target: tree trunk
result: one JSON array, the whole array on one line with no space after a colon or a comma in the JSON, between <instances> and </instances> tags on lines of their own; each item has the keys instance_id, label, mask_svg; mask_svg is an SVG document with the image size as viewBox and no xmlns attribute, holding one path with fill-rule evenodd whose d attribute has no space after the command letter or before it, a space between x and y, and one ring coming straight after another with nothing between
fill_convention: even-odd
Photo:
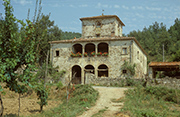
<instances>
[{"instance_id":1,"label":"tree trunk","mask_svg":"<svg viewBox=\"0 0 180 117\"><path fill-rule=\"evenodd\" d=\"M45 73L44 86L44 88L47 81L48 69L48 60L49 54L49 50L47 51L46 62L46 68Z\"/></svg>"},{"instance_id":2,"label":"tree trunk","mask_svg":"<svg viewBox=\"0 0 180 117\"><path fill-rule=\"evenodd\" d=\"M4 107L3 106L3 102L1 98L1 94L0 96L0 101L1 107L0 112L0 116L4 115L3 114Z\"/></svg>"},{"instance_id":3,"label":"tree trunk","mask_svg":"<svg viewBox=\"0 0 180 117\"><path fill-rule=\"evenodd\" d=\"M20 92L19 95L19 99L18 99L19 101L19 105L18 116L19 117L20 109Z\"/></svg>"}]
</instances>

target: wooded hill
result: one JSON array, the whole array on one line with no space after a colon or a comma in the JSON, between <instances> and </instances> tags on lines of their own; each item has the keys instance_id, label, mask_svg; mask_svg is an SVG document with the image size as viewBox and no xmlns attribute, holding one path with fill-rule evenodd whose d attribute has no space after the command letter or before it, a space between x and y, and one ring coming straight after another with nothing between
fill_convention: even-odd
<instances>
[{"instance_id":1,"label":"wooded hill","mask_svg":"<svg viewBox=\"0 0 180 117\"><path fill-rule=\"evenodd\" d=\"M167 26L162 23L158 23L156 22L151 25L147 28L146 27L141 31L133 31L126 35L126 36L131 37L136 37L136 38L147 53L148 55L148 63L151 61L163 61L163 44L164 46L164 55L165 61L180 61L180 19L176 18L178 19L175 19L174 24L168 29L165 27Z\"/></svg>"}]
</instances>

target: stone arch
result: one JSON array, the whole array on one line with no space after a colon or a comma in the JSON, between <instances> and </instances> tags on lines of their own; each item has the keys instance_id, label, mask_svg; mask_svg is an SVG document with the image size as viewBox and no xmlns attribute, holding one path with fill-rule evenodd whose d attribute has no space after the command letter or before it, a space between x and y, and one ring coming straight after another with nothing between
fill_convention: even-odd
<instances>
[{"instance_id":1,"label":"stone arch","mask_svg":"<svg viewBox=\"0 0 180 117\"><path fill-rule=\"evenodd\" d=\"M95 54L95 44L91 43L87 43L85 46L85 52L86 52L88 56L94 56L90 53L94 52Z\"/></svg>"},{"instance_id":2,"label":"stone arch","mask_svg":"<svg viewBox=\"0 0 180 117\"><path fill-rule=\"evenodd\" d=\"M103 42L102 42L98 44L98 52L103 52L101 53L107 52L108 54L109 49L109 45L107 43Z\"/></svg>"},{"instance_id":3,"label":"stone arch","mask_svg":"<svg viewBox=\"0 0 180 117\"><path fill-rule=\"evenodd\" d=\"M109 73L108 74L109 69L108 71L108 66L104 64L100 64L102 65L99 65L98 70L98 77L108 77Z\"/></svg>"},{"instance_id":4,"label":"stone arch","mask_svg":"<svg viewBox=\"0 0 180 117\"><path fill-rule=\"evenodd\" d=\"M75 43L72 47L72 52L74 53L78 53L78 52L82 53L82 45L78 43L76 45Z\"/></svg>"},{"instance_id":5,"label":"stone arch","mask_svg":"<svg viewBox=\"0 0 180 117\"><path fill-rule=\"evenodd\" d=\"M78 65L74 65L72 68L72 76L71 80L72 78L72 83L75 84L81 84L81 67Z\"/></svg>"},{"instance_id":6,"label":"stone arch","mask_svg":"<svg viewBox=\"0 0 180 117\"><path fill-rule=\"evenodd\" d=\"M93 74L95 73L95 69L94 66L90 65L86 65L85 67L85 71Z\"/></svg>"}]
</instances>

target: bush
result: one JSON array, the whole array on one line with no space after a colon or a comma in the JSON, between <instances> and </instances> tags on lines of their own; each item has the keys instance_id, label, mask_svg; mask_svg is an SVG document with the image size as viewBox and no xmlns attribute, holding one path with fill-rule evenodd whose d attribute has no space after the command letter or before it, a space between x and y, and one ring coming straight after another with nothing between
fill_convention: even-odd
<instances>
[{"instance_id":1,"label":"bush","mask_svg":"<svg viewBox=\"0 0 180 117\"><path fill-rule=\"evenodd\" d=\"M155 95L156 98L159 99L164 99L166 101L174 102L175 103L179 103L180 99L180 90L176 89L172 89L171 87L171 89L166 87L158 86L155 87L154 85L154 87L150 86L145 89L146 93L152 94Z\"/></svg>"},{"instance_id":2,"label":"bush","mask_svg":"<svg viewBox=\"0 0 180 117\"><path fill-rule=\"evenodd\" d=\"M57 89L61 89L63 86L62 82L60 80L57 84Z\"/></svg>"},{"instance_id":3,"label":"bush","mask_svg":"<svg viewBox=\"0 0 180 117\"><path fill-rule=\"evenodd\" d=\"M125 92L124 106L123 107L121 110L121 112L126 113L130 113L130 116L137 117L176 117L180 116L180 112L177 111L179 107L178 105L177 109L173 104L171 104L161 98L160 97L161 93L159 93L161 88L162 87L154 88L154 90L151 86L151 88L145 88L140 85L140 86L133 88L135 89L130 89ZM164 92L162 91L163 93L164 94L169 92L170 91ZM158 95L159 99L157 97ZM165 89L161 89L163 90ZM172 108L173 106L173 110Z\"/></svg>"},{"instance_id":4,"label":"bush","mask_svg":"<svg viewBox=\"0 0 180 117\"><path fill-rule=\"evenodd\" d=\"M68 101L65 99L67 99L67 95L65 93L64 97L63 102L59 107L55 108L50 111L45 112L42 114L37 116L44 116L49 117L53 116L62 117L75 117L81 114L86 110L92 106L93 105L94 105L98 97L98 92L89 85L75 85L75 89L72 88L71 91L72 91L69 96L70 97Z\"/></svg>"}]
</instances>

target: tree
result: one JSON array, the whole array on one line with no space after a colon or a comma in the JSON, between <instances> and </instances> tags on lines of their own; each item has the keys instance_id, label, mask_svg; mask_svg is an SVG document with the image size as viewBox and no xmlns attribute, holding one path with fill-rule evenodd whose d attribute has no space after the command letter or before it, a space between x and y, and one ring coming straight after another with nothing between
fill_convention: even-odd
<instances>
[{"instance_id":1,"label":"tree","mask_svg":"<svg viewBox=\"0 0 180 117\"><path fill-rule=\"evenodd\" d=\"M26 24L22 21L15 18L13 14L13 9L10 3L10 0L2 0L4 1L5 13L5 19L1 19L0 22L0 74L0 82L6 84L6 88L17 93L22 94L26 92L27 91L27 87L30 87L36 90L38 96L41 101L40 107L41 107L40 111L41 110L43 105L47 104L47 100L46 102L48 96L45 88L40 88L41 86L36 80L31 72L32 71L34 70L35 66L35 60L36 50L35 52L36 45L35 41L36 41L35 29L34 25L30 20L26 20ZM23 72L23 74L19 74L15 72L23 66L25 66ZM18 24L22 26L20 32L17 27ZM2 91L2 84L0 84L0 91ZM0 100L2 103L1 97L0 95Z\"/></svg>"},{"instance_id":2,"label":"tree","mask_svg":"<svg viewBox=\"0 0 180 117\"><path fill-rule=\"evenodd\" d=\"M6 87L15 92L21 94L25 93L27 90L27 86L31 86L30 82L31 76L32 75L29 71L33 69L34 56L35 54L33 50L35 42L34 43L35 40L33 35L34 29L32 22L28 20L26 20L26 24L22 21L19 20L14 17L13 13L13 9L11 5L9 0L2 0L4 1L5 13L5 20L1 19L0 39L0 79L2 83L6 83ZM20 69L22 65L26 65L26 67L22 75L15 73L19 67ZM19 23L23 26L21 28L25 31L23 36L18 32L17 23ZM0 88L2 89L1 85Z\"/></svg>"}]
</instances>

